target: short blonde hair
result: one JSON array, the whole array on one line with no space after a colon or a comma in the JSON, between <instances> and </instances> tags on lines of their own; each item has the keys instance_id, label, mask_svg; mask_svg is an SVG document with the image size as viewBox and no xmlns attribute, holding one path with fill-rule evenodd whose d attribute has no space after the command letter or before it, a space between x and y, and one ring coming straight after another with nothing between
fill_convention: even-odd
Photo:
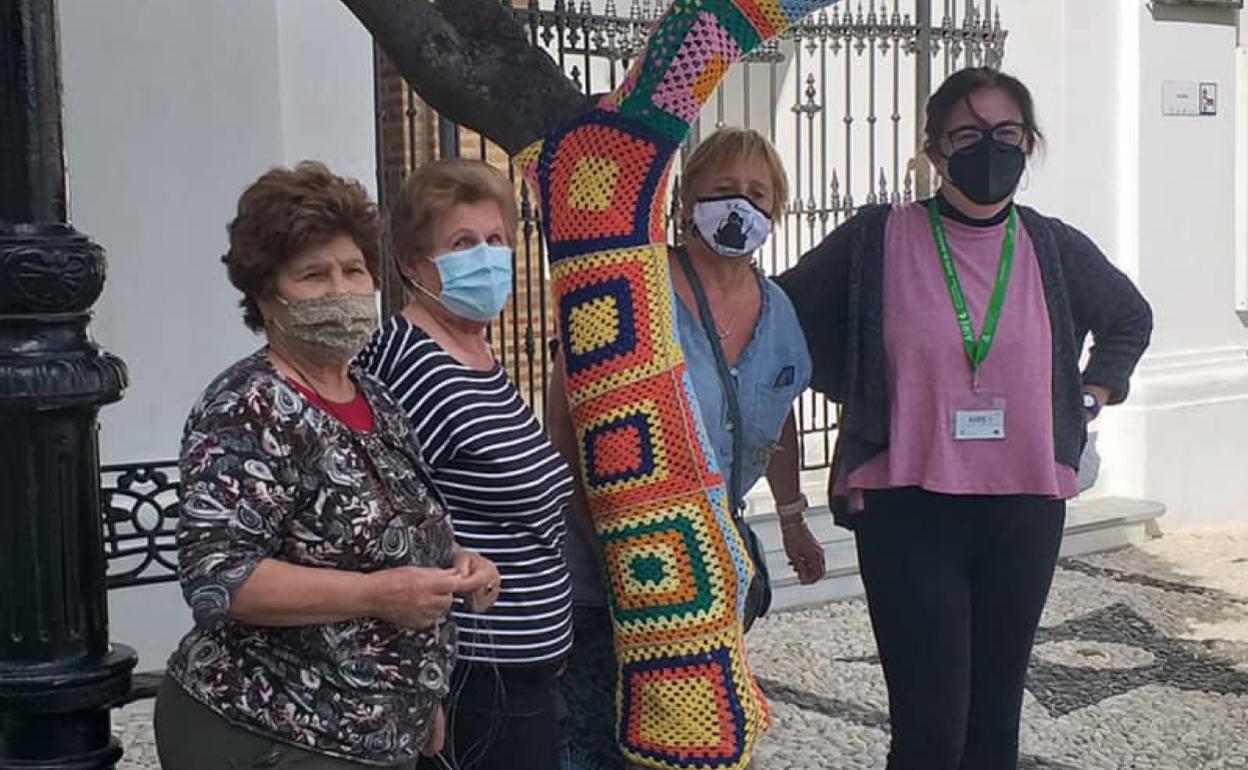
<instances>
[{"instance_id":1,"label":"short blonde hair","mask_svg":"<svg viewBox=\"0 0 1248 770\"><path fill-rule=\"evenodd\" d=\"M773 197L770 213L774 220L782 214L788 197L788 186L787 177L777 151L768 139L758 132L748 128L725 127L717 130L700 142L685 162L682 170L681 191L682 218L686 224L692 214L692 209L696 201L695 191L701 179L742 158L762 158L772 177Z\"/></svg>"},{"instance_id":2,"label":"short blonde hair","mask_svg":"<svg viewBox=\"0 0 1248 770\"><path fill-rule=\"evenodd\" d=\"M455 205L491 201L497 204L503 216L506 242L514 248L518 223L518 214L513 185L505 174L481 160L445 159L420 167L407 178L389 211L388 234L394 258L401 266L413 257L431 256L437 220Z\"/></svg>"}]
</instances>

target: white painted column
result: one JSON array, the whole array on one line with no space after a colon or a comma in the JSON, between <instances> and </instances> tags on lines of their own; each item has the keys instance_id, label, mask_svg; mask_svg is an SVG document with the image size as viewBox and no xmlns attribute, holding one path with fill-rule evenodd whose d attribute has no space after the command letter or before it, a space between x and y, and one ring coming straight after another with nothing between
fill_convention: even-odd
<instances>
[{"instance_id":1,"label":"white painted column","mask_svg":"<svg viewBox=\"0 0 1248 770\"><path fill-rule=\"evenodd\" d=\"M1248 432L1248 333L1235 311L1236 221L1244 215L1236 210L1236 11L1158 8L1156 17L1145 7L1136 5L1139 21L1139 275L1142 288L1153 303L1156 325L1153 346L1138 375L1132 406L1106 425L1123 425L1122 435L1132 440L1120 451L1136 470L1125 482L1169 508L1162 527L1209 526L1248 519L1248 452L1242 443ZM1213 116L1163 116L1160 91L1165 80L1217 83L1218 113Z\"/></svg>"}]
</instances>

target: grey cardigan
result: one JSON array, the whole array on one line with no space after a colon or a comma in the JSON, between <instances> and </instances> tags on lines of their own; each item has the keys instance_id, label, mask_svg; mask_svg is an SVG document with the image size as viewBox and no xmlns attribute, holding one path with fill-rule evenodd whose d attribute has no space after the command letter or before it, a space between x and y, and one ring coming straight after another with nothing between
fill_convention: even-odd
<instances>
[{"instance_id":1,"label":"grey cardigan","mask_svg":"<svg viewBox=\"0 0 1248 770\"><path fill-rule=\"evenodd\" d=\"M789 296L802 325L813 360L812 388L843 406L833 461L834 479L848 474L888 447L890 418L883 320L885 226L891 209L887 204L863 208L776 280ZM1053 345L1053 417L1056 460L1077 470L1086 435L1082 398L1083 383L1099 385L1111 391L1110 404L1122 402L1128 394L1130 376L1149 343L1153 324L1150 306L1129 279L1113 265L1089 238L1064 222L1019 205L1019 218L1034 243L1049 313ZM836 522L850 527L848 499L836 497L830 501ZM1086 369L1080 374L1079 361L1089 331L1094 342Z\"/></svg>"}]
</instances>

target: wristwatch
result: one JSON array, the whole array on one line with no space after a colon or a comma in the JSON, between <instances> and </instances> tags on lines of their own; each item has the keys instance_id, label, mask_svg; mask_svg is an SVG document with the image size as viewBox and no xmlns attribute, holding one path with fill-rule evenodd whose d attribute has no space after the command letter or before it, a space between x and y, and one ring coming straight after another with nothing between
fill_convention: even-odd
<instances>
[{"instance_id":1,"label":"wristwatch","mask_svg":"<svg viewBox=\"0 0 1248 770\"><path fill-rule=\"evenodd\" d=\"M1092 393L1085 391L1082 395L1082 406L1089 414L1091 419L1096 419L1101 411L1102 406L1096 397Z\"/></svg>"}]
</instances>

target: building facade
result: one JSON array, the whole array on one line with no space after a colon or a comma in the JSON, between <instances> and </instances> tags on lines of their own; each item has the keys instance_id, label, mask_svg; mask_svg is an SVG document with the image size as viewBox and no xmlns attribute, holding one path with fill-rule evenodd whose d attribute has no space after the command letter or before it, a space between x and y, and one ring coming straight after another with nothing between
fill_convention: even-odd
<instances>
[{"instance_id":1,"label":"building facade","mask_svg":"<svg viewBox=\"0 0 1248 770\"><path fill-rule=\"evenodd\" d=\"M374 50L368 34L336 0L215 0L209 3L114 0L110 3L60 2L71 213L74 224L106 247L110 277L92 329L98 341L130 366L131 386L123 401L103 411L100 442L106 464L175 458L184 418L200 389L220 370L262 343L242 326L237 298L218 259L226 248L225 226L241 189L270 166L314 158L379 190ZM984 5L1009 33L1002 66L1033 87L1047 148L1029 171L1020 200L1084 229L1139 284L1156 309L1156 332L1126 405L1108 411L1098 425L1103 474L1092 495L1156 500L1167 508L1162 530L1248 522L1248 482L1243 475L1248 418L1248 52L1248 13L1239 9L1147 4L1138 0L998 0ZM190 621L175 585L113 591L114 637L138 645L146 668L157 667ZM776 114L802 104L808 73L792 62L780 62L779 97L767 101L768 75L738 75L745 97L717 104L704 121L775 125ZM897 114L896 158L879 162L887 195L903 195L915 126L915 105L903 99L900 113L885 103L879 115ZM820 103L833 105L866 71L820 73ZM873 168L857 177L836 165L845 148L829 145L838 186L858 184L857 203L878 189ZM783 154L801 159L801 129L776 135ZM867 2L884 19L898 9L891 3ZM822 488L824 470L806 474L812 493ZM813 153L791 170L809 180ZM857 123L839 133L868 130L862 106ZM965 4L934 0L934 23L943 9ZM798 218L779 237L800 239ZM1196 114L1165 114L1182 111L1193 94ZM812 200L824 180L806 181Z\"/></svg>"}]
</instances>

